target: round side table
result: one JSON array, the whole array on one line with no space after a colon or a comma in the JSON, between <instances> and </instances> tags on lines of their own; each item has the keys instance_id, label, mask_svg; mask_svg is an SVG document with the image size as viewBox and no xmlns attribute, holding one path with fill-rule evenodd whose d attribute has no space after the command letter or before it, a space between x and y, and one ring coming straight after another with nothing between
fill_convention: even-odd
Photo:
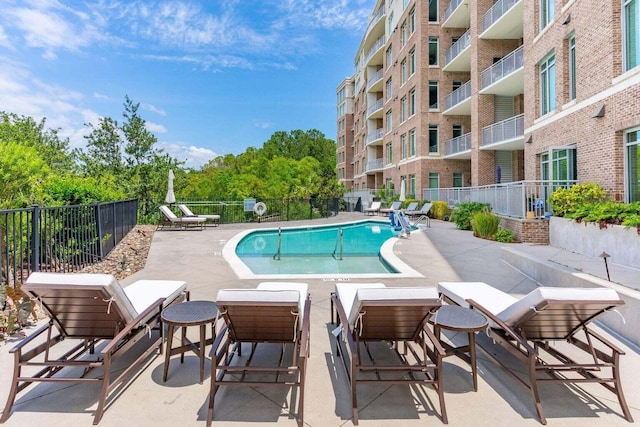
<instances>
[{"instance_id":1,"label":"round side table","mask_svg":"<svg viewBox=\"0 0 640 427\"><path fill-rule=\"evenodd\" d=\"M188 301L170 306L163 310L161 317L162 321L168 326L168 335L165 356L163 379L165 382L167 378L169 365L171 356L177 354L181 355L181 363L184 363L184 353L188 351L192 351L200 358L200 384L204 379L204 371L205 347L211 344L215 338L215 321L218 314L218 310L216 304L210 301ZM188 326L199 326L200 332L200 340L197 342L190 341L186 336L186 330ZM172 348L174 329L178 327L182 328L181 346ZM212 338L206 340L206 325L211 323Z\"/></svg>"}]
</instances>

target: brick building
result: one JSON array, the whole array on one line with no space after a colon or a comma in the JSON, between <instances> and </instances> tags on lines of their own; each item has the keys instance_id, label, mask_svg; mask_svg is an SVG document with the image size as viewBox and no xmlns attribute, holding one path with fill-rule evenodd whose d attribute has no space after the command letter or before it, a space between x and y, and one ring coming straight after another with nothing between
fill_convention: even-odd
<instances>
[{"instance_id":1,"label":"brick building","mask_svg":"<svg viewBox=\"0 0 640 427\"><path fill-rule=\"evenodd\" d=\"M639 0L430 0L377 0L354 60L355 72L338 86L338 177L351 190L399 188L401 180L406 180L408 194L421 199L429 188L467 187L526 180L573 180L598 182L623 201L640 201L640 107L640 47Z\"/></svg>"}]
</instances>

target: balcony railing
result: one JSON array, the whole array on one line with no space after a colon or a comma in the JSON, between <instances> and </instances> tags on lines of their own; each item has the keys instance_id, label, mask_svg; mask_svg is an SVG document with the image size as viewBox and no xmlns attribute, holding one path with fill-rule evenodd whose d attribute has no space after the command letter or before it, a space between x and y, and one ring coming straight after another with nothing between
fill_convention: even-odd
<instances>
[{"instance_id":1,"label":"balcony railing","mask_svg":"<svg viewBox=\"0 0 640 427\"><path fill-rule=\"evenodd\" d=\"M366 89L369 90L372 86L383 78L383 69L380 69L368 78L367 85Z\"/></svg>"},{"instance_id":2,"label":"balcony railing","mask_svg":"<svg viewBox=\"0 0 640 427\"><path fill-rule=\"evenodd\" d=\"M464 0L451 0L451 1L445 10L444 15L443 22L447 20L458 7Z\"/></svg>"},{"instance_id":3,"label":"balcony railing","mask_svg":"<svg viewBox=\"0 0 640 427\"><path fill-rule=\"evenodd\" d=\"M509 9L522 0L498 0L483 16L481 22L481 32L483 32L493 25L496 21L500 19Z\"/></svg>"},{"instance_id":4,"label":"balcony railing","mask_svg":"<svg viewBox=\"0 0 640 427\"><path fill-rule=\"evenodd\" d=\"M445 156L454 154L466 151L471 149L471 133L467 133L467 134L456 137L445 142Z\"/></svg>"},{"instance_id":5,"label":"balcony railing","mask_svg":"<svg viewBox=\"0 0 640 427\"><path fill-rule=\"evenodd\" d=\"M376 41L372 47L368 52L366 56L365 64L368 63L371 58L378 50L384 46L385 42L385 36L383 35Z\"/></svg>"},{"instance_id":6,"label":"balcony railing","mask_svg":"<svg viewBox=\"0 0 640 427\"><path fill-rule=\"evenodd\" d=\"M382 158L378 159L377 159L367 162L365 166L365 172L371 171L373 170L382 169L384 165L383 163L383 159Z\"/></svg>"},{"instance_id":7,"label":"balcony railing","mask_svg":"<svg viewBox=\"0 0 640 427\"><path fill-rule=\"evenodd\" d=\"M512 139L524 136L524 113L493 124L482 129L482 140L481 145L484 146L490 145L495 143Z\"/></svg>"},{"instance_id":8,"label":"balcony railing","mask_svg":"<svg viewBox=\"0 0 640 427\"><path fill-rule=\"evenodd\" d=\"M385 9L384 4L376 13L375 15L371 17L368 27L365 33L366 34L370 33L369 32L376 24L385 13Z\"/></svg>"},{"instance_id":9,"label":"balcony railing","mask_svg":"<svg viewBox=\"0 0 640 427\"><path fill-rule=\"evenodd\" d=\"M380 128L368 134L366 140L366 144L368 144L372 142L383 138L384 134L384 129Z\"/></svg>"},{"instance_id":10,"label":"balcony railing","mask_svg":"<svg viewBox=\"0 0 640 427\"><path fill-rule=\"evenodd\" d=\"M457 89L448 95L445 99L445 111L465 100L471 96L471 81L468 81Z\"/></svg>"},{"instance_id":11,"label":"balcony railing","mask_svg":"<svg viewBox=\"0 0 640 427\"><path fill-rule=\"evenodd\" d=\"M367 114L368 116L372 114L376 111L382 109L384 101L384 99L382 98L380 98L371 105L368 107Z\"/></svg>"},{"instance_id":12,"label":"balcony railing","mask_svg":"<svg viewBox=\"0 0 640 427\"><path fill-rule=\"evenodd\" d=\"M446 51L445 56L445 66L448 64L470 45L471 38L470 35L470 28Z\"/></svg>"},{"instance_id":13,"label":"balcony railing","mask_svg":"<svg viewBox=\"0 0 640 427\"><path fill-rule=\"evenodd\" d=\"M484 89L502 79L517 70L523 68L524 64L524 46L521 46L516 49L490 67L481 72L481 89Z\"/></svg>"},{"instance_id":14,"label":"balcony railing","mask_svg":"<svg viewBox=\"0 0 640 427\"><path fill-rule=\"evenodd\" d=\"M452 209L460 203L473 201L490 204L492 211L498 215L524 219L527 212L533 212L535 218L543 218L548 213L552 212L552 207L549 200L552 193L559 188L567 188L578 183L574 180L567 180L563 181L522 181L476 187L446 188L423 189L422 199L446 201Z\"/></svg>"}]
</instances>

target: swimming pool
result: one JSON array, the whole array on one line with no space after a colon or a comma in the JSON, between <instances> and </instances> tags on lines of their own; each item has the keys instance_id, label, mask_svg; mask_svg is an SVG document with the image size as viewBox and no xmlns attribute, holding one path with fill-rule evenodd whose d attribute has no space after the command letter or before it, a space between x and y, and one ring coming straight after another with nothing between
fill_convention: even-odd
<instances>
[{"instance_id":1,"label":"swimming pool","mask_svg":"<svg viewBox=\"0 0 640 427\"><path fill-rule=\"evenodd\" d=\"M223 249L223 255L239 278L291 278L308 277L312 278L341 277L346 278L423 277L399 259L393 252L393 245L397 240L396 234L388 222L381 220L370 220L336 224L330 226L294 227L275 229L247 230L231 239Z\"/></svg>"}]
</instances>

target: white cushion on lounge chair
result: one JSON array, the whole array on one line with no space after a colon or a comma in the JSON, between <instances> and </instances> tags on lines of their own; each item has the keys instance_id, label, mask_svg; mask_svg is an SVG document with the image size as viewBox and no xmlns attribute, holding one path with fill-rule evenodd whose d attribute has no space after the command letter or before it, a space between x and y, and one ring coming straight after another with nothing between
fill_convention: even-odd
<instances>
[{"instance_id":1,"label":"white cushion on lounge chair","mask_svg":"<svg viewBox=\"0 0 640 427\"><path fill-rule=\"evenodd\" d=\"M308 293L308 283L290 282L263 282L258 285L256 289L261 290L297 290L299 293L299 311L301 318L303 318L305 301Z\"/></svg>"},{"instance_id":2,"label":"white cushion on lounge chair","mask_svg":"<svg viewBox=\"0 0 640 427\"><path fill-rule=\"evenodd\" d=\"M225 303L246 304L263 304L267 305L271 303L279 304L296 303L298 307L302 307L304 303L300 303L301 297L300 291L293 289L289 290L249 289L222 289L217 292L216 302L219 306ZM303 315L303 310L298 314L302 319ZM299 327L303 322L298 322Z\"/></svg>"},{"instance_id":3,"label":"white cushion on lounge chair","mask_svg":"<svg viewBox=\"0 0 640 427\"><path fill-rule=\"evenodd\" d=\"M169 207L165 205L158 206L168 220L173 223L189 223L194 224L204 223L207 219L202 217L197 216L181 217L177 217Z\"/></svg>"},{"instance_id":4,"label":"white cushion on lounge chair","mask_svg":"<svg viewBox=\"0 0 640 427\"><path fill-rule=\"evenodd\" d=\"M179 209L183 212L183 214L189 217L199 217L204 218L210 220L218 220L220 219L220 215L214 214L199 214L197 215L192 212L189 207L183 204L178 205Z\"/></svg>"},{"instance_id":5,"label":"white cushion on lounge chair","mask_svg":"<svg viewBox=\"0 0 640 427\"><path fill-rule=\"evenodd\" d=\"M343 307L345 311L345 314L350 315L357 291L364 288L385 288L386 286L382 283L337 283L335 288L335 292Z\"/></svg>"},{"instance_id":6,"label":"white cushion on lounge chair","mask_svg":"<svg viewBox=\"0 0 640 427\"><path fill-rule=\"evenodd\" d=\"M132 304L137 313L141 313L145 310L160 298L164 298L163 307L169 304L183 292L186 290L186 282L182 281L164 280L139 280L123 288L124 292Z\"/></svg>"},{"instance_id":7,"label":"white cushion on lounge chair","mask_svg":"<svg viewBox=\"0 0 640 427\"><path fill-rule=\"evenodd\" d=\"M508 325L511 326L519 320L532 308L545 301L619 301L620 297L615 290L608 288L568 288L546 287L541 287L534 290L502 311L497 313L497 317Z\"/></svg>"},{"instance_id":8,"label":"white cushion on lounge chair","mask_svg":"<svg viewBox=\"0 0 640 427\"><path fill-rule=\"evenodd\" d=\"M483 282L440 282L438 285L438 290L457 304L463 307L470 307L466 300L471 299L477 302L493 314L499 313L511 305L518 301L518 299Z\"/></svg>"}]
</instances>

